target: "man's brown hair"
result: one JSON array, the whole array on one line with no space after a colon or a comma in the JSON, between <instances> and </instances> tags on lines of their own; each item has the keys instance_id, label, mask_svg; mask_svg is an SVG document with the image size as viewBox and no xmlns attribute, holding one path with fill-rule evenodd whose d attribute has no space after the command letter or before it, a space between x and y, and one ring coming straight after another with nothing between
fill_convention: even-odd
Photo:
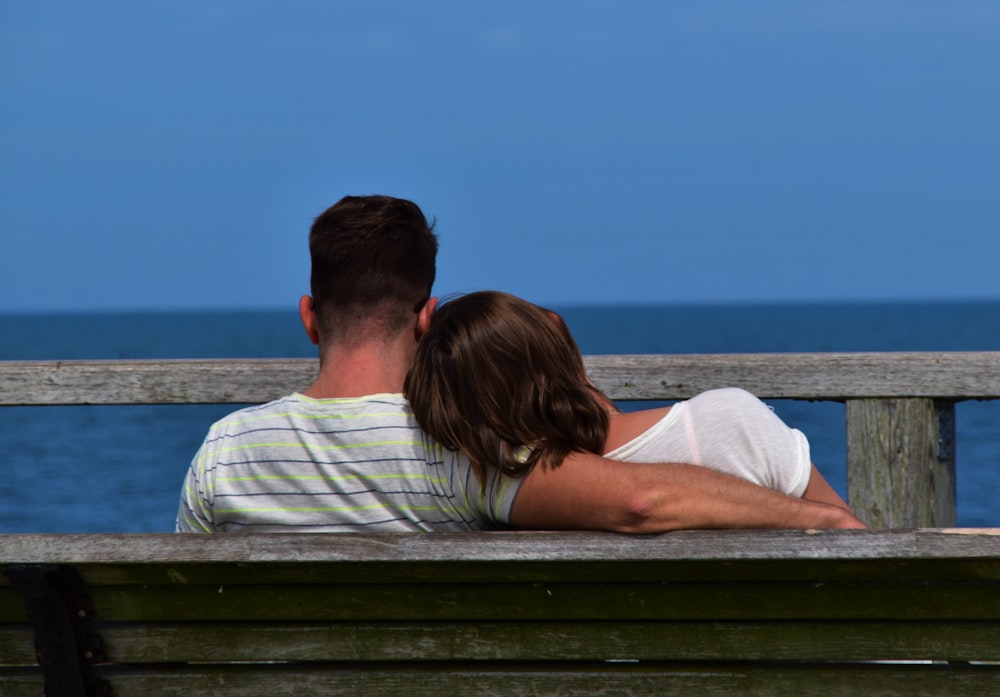
<instances>
[{"instance_id":1,"label":"man's brown hair","mask_svg":"<svg viewBox=\"0 0 1000 697\"><path fill-rule=\"evenodd\" d=\"M448 449L461 451L469 457L482 483L486 468L497 467L512 477L524 475L537 465L558 466L571 451L603 452L609 421L605 398L588 383L580 352L560 319L542 308L509 294L487 291L465 295L445 303L433 317L428 331L421 339L404 390L421 428Z\"/></svg>"},{"instance_id":2,"label":"man's brown hair","mask_svg":"<svg viewBox=\"0 0 1000 697\"><path fill-rule=\"evenodd\" d=\"M383 331L390 334L401 330L430 295L436 272L437 241L433 228L417 205L405 199L374 195L344 197L315 219L310 231L309 242L311 261L311 293L319 321L321 336L326 340L350 339L364 321L377 320Z\"/></svg>"}]
</instances>

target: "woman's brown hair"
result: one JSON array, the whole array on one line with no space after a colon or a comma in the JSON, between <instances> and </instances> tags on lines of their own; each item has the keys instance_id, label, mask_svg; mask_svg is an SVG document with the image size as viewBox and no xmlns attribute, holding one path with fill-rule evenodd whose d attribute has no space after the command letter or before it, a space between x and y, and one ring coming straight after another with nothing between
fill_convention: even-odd
<instances>
[{"instance_id":1,"label":"woman's brown hair","mask_svg":"<svg viewBox=\"0 0 1000 697\"><path fill-rule=\"evenodd\" d=\"M420 340L413 365L403 388L422 429L447 448L466 453L483 483L487 467L496 467L510 476L522 476L538 464L557 467L571 451L602 452L608 429L607 400L589 384L579 350L559 316L514 296L492 290L463 295L446 303L435 313L427 333Z\"/></svg>"}]
</instances>

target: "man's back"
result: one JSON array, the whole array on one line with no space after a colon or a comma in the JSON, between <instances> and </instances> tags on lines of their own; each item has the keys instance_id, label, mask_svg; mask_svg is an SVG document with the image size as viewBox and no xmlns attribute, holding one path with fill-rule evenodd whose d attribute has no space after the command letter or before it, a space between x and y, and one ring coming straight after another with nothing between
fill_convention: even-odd
<instances>
[{"instance_id":1,"label":"man's back","mask_svg":"<svg viewBox=\"0 0 1000 697\"><path fill-rule=\"evenodd\" d=\"M313 399L298 393L273 402L238 411L214 424L189 469L176 522L178 532L264 532L287 531L330 532L361 531L459 531L505 527L520 481L494 476L483 492L466 458L442 448L420 431L403 396L395 393L344 399Z\"/></svg>"}]
</instances>

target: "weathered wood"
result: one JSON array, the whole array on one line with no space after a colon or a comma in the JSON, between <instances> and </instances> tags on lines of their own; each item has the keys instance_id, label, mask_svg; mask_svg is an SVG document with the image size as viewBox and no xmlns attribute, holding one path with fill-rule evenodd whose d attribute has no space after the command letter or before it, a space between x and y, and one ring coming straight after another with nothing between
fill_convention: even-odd
<instances>
[{"instance_id":1,"label":"weathered wood","mask_svg":"<svg viewBox=\"0 0 1000 697\"><path fill-rule=\"evenodd\" d=\"M263 655L275 661L417 661L438 660L551 661L664 660L737 661L833 660L848 661L887 660L949 660L956 656L983 661L1000 661L1000 625L978 621L937 621L929 628L927 622L721 621L710 622L618 621L590 622L438 622L347 622L323 624L297 622L285 624L245 622L218 623L207 626L185 624L111 625L100 632L107 653L120 662L131 663L260 661Z\"/></svg>"},{"instance_id":2,"label":"weathered wood","mask_svg":"<svg viewBox=\"0 0 1000 697\"><path fill-rule=\"evenodd\" d=\"M0 362L0 405L175 404L219 403L232 404L264 402L309 385L315 376L318 365L314 359L270 359L228 360L173 360Z\"/></svg>"},{"instance_id":3,"label":"weathered wood","mask_svg":"<svg viewBox=\"0 0 1000 697\"><path fill-rule=\"evenodd\" d=\"M306 621L312 619L335 621L389 620L436 621L498 621L504 619L535 622L550 619L573 621L640 620L647 617L675 620L711 620L718 617L749 620L859 619L1000 620L1000 589L992 585L956 590L956 583L933 584L942 598L930 607L924 605L928 597L928 582L896 583L873 571L867 585L825 582L821 591L813 583L773 582L757 586L722 581L680 584L657 583L566 583L552 582L529 584L370 584L355 586L210 586L94 589L93 596L101 621L126 621L137 616L152 621Z\"/></svg>"},{"instance_id":4,"label":"weathered wood","mask_svg":"<svg viewBox=\"0 0 1000 697\"><path fill-rule=\"evenodd\" d=\"M325 664L180 667L124 670L98 668L98 672L114 680L116 697L298 697L305 695L396 697L481 696L503 694L537 697L598 697L627 695L669 697L718 697L736 695L751 697L856 697L862 695L917 697L923 695L993 695L1000 689L1000 676L988 666L925 664L851 664L845 667L826 664L686 664L650 662L577 666L560 662L494 667L488 664L456 662L441 669L417 664L358 663L344 667ZM24 674L5 683L4 697L37 697L42 686L39 678Z\"/></svg>"},{"instance_id":5,"label":"weathered wood","mask_svg":"<svg viewBox=\"0 0 1000 697\"><path fill-rule=\"evenodd\" d=\"M683 665L647 663L608 666L594 665L581 667L560 663L520 666L498 670L478 664L457 663L444 672L434 672L415 664L396 669L378 664L336 670L282 669L228 673L210 670L169 683L178 686L163 692L155 692L165 683L163 679L147 682L147 691L129 693L185 697L199 694L228 695L233 694L284 695L321 694L325 695L432 696L449 695L479 697L501 693L543 697L550 695L592 697L627 695L745 695L752 697L826 695L852 697L859 695L995 694L998 684L995 673L962 666L923 666L916 670L899 666L875 666L839 670L825 666L783 666ZM205 690L205 684L219 685L219 691Z\"/></svg>"},{"instance_id":6,"label":"weathered wood","mask_svg":"<svg viewBox=\"0 0 1000 697\"><path fill-rule=\"evenodd\" d=\"M898 529L883 531L693 531L641 536L592 533L511 532L421 535L0 535L0 567L22 581L16 586L0 575L0 695L39 694L43 676L34 654L35 634L49 625L29 622L21 564L72 570L93 609L79 615L69 610L69 622L103 641L104 660L91 669L119 695L444 694L651 694L718 695L992 694L1000 691L1000 530ZM1000 353L587 357L593 379L616 399L681 399L717 386L741 386L764 398L829 399L847 402L849 490L854 508L878 528L954 524L954 440L947 427L957 400L1000 397ZM309 384L316 368L314 360L158 361L0 364L0 404L257 403Z\"/></svg>"},{"instance_id":7,"label":"weathered wood","mask_svg":"<svg viewBox=\"0 0 1000 697\"><path fill-rule=\"evenodd\" d=\"M12 617L8 614L0 615L0 666L33 666L37 664L34 646L34 633L26 623L27 619L25 613L18 613L19 616Z\"/></svg>"},{"instance_id":8,"label":"weathered wood","mask_svg":"<svg viewBox=\"0 0 1000 697\"><path fill-rule=\"evenodd\" d=\"M904 399L851 399L846 404L848 496L855 513L873 527L885 528L954 526L956 521L955 452L954 433L950 426L954 421L954 402L941 400L908 398Z\"/></svg>"},{"instance_id":9,"label":"weathered wood","mask_svg":"<svg viewBox=\"0 0 1000 697\"><path fill-rule=\"evenodd\" d=\"M777 354L585 356L588 371L597 385L615 399L628 400L686 399L708 389L729 386L741 387L764 399L842 400L850 398L899 397L933 397L957 400L1000 396L1000 352L956 352L952 353L844 353Z\"/></svg>"},{"instance_id":10,"label":"weathered wood","mask_svg":"<svg viewBox=\"0 0 1000 697\"><path fill-rule=\"evenodd\" d=\"M1000 557L1000 529L868 530L729 530L707 531L690 530L648 535L588 532L495 531L474 534L460 533L305 534L281 533L246 535L146 534L0 534L0 563L111 565L121 562L131 565L151 564L248 563L359 562L369 564L384 562L485 562L508 568L514 562L653 562L818 560L843 562L868 559L992 559ZM183 576L173 580L183 584Z\"/></svg>"},{"instance_id":11,"label":"weathered wood","mask_svg":"<svg viewBox=\"0 0 1000 697\"><path fill-rule=\"evenodd\" d=\"M75 570L89 599L85 633L100 638L104 659L91 669L119 695L426 694L832 694L953 694L955 690L988 695L1000 682L1000 530L742 531L692 531L642 536L579 532L507 532L472 534L56 535L0 535L0 566L32 564ZM33 659L31 624L16 603L18 589L0 579L0 695L37 694L42 683Z\"/></svg>"},{"instance_id":12,"label":"weathered wood","mask_svg":"<svg viewBox=\"0 0 1000 697\"><path fill-rule=\"evenodd\" d=\"M854 398L915 397L943 398L956 400L1000 397L1000 352L958 352L950 353L759 354L586 356L585 361L594 382L616 400L682 400L708 389L727 386L743 387L762 398L784 399L839 400ZM318 365L311 359L78 361L0 362L0 405L243 403L263 403L311 383Z\"/></svg>"},{"instance_id":13,"label":"weathered wood","mask_svg":"<svg viewBox=\"0 0 1000 697\"><path fill-rule=\"evenodd\" d=\"M134 670L98 669L98 673L114 680L115 697L298 697L302 695L397 697L439 697L443 695L478 697L501 694L537 697L595 697L629 695L641 696L716 697L739 695L749 697L856 697L860 695L915 697L926 695L993 695L1000 689L1000 677L988 666L949 664L850 664L844 667L827 664L682 664L653 662L573 665L561 662L495 667L487 663L456 663L442 667L417 664L356 663L347 667L322 664L178 667ZM4 697L37 697L42 684L38 678L26 674L5 684Z\"/></svg>"}]
</instances>

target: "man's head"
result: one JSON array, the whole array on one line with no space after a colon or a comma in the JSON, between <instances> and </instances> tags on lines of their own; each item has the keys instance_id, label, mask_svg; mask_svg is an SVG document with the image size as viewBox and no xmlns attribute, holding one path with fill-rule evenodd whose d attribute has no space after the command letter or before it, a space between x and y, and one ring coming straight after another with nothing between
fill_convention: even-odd
<instances>
[{"instance_id":1,"label":"man's head","mask_svg":"<svg viewBox=\"0 0 1000 697\"><path fill-rule=\"evenodd\" d=\"M383 196L347 196L316 218L310 232L311 290L320 342L349 342L370 338L373 331L389 337L403 330L429 297L435 277L437 241L432 228L417 205L407 200Z\"/></svg>"}]
</instances>

